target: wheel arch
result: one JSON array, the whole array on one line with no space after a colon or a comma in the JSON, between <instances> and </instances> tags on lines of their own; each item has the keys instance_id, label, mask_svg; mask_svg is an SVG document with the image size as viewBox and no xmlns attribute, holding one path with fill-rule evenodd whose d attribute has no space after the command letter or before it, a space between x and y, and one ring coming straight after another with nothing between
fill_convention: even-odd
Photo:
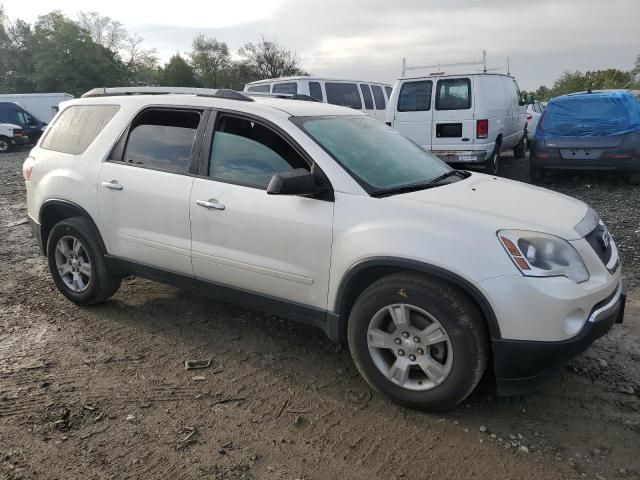
<instances>
[{"instance_id":1,"label":"wheel arch","mask_svg":"<svg viewBox=\"0 0 640 480\"><path fill-rule=\"evenodd\" d=\"M367 287L380 278L387 275L403 272L413 272L428 275L448 282L459 288L468 295L481 311L485 320L491 339L500 339L501 335L499 326L493 309L483 293L469 281L457 274L438 266L414 260L391 257L376 257L361 261L350 267L343 277L339 285L334 306L334 312L338 321L336 328L332 329L338 340L345 344L347 327L350 311L358 297Z\"/></svg>"},{"instance_id":2,"label":"wheel arch","mask_svg":"<svg viewBox=\"0 0 640 480\"><path fill-rule=\"evenodd\" d=\"M82 217L88 220L98 236L100 242L105 252L107 251L103 240L97 225L91 215L82 207L70 201L59 199L51 199L44 202L40 208L39 215L40 230L42 241L42 253L46 255L48 237L54 225L63 220L74 217Z\"/></svg>"}]
</instances>

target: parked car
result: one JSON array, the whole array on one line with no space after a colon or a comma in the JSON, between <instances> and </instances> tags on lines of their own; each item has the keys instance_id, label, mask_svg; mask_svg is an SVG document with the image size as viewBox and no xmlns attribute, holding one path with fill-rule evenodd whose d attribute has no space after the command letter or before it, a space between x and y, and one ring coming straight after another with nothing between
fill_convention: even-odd
<instances>
[{"instance_id":1,"label":"parked car","mask_svg":"<svg viewBox=\"0 0 640 480\"><path fill-rule=\"evenodd\" d=\"M353 81L349 80L302 76L260 80L245 85L244 91L256 93L289 94L293 95L298 94L308 95L319 101L360 110L380 120L385 121L387 103L392 90L390 85L382 83L367 81Z\"/></svg>"},{"instance_id":2,"label":"parked car","mask_svg":"<svg viewBox=\"0 0 640 480\"><path fill-rule=\"evenodd\" d=\"M533 139L539 120L543 113L545 108L544 103L534 101L527 105L527 139L530 144L533 140Z\"/></svg>"},{"instance_id":3,"label":"parked car","mask_svg":"<svg viewBox=\"0 0 640 480\"><path fill-rule=\"evenodd\" d=\"M10 102L0 102L0 122L18 125L19 127L27 137L30 143L36 143L42 134L46 124L16 103Z\"/></svg>"},{"instance_id":4,"label":"parked car","mask_svg":"<svg viewBox=\"0 0 640 480\"><path fill-rule=\"evenodd\" d=\"M512 149L516 158L523 158L526 153L526 110L516 80L509 75L489 73L460 75L432 74L420 77L402 78L396 81L391 97L386 120L388 124L423 148L430 151L448 163L475 165L484 168L488 173L497 174L500 167L500 153Z\"/></svg>"},{"instance_id":5,"label":"parked car","mask_svg":"<svg viewBox=\"0 0 640 480\"><path fill-rule=\"evenodd\" d=\"M640 91L624 90L604 90L599 91L575 93L554 98L549 103L539 122L531 150L530 175L533 180L538 181L550 170L576 170L619 171L624 173L632 184L640 184Z\"/></svg>"},{"instance_id":6,"label":"parked car","mask_svg":"<svg viewBox=\"0 0 640 480\"><path fill-rule=\"evenodd\" d=\"M9 152L18 146L27 144L29 139L18 125L5 123L0 123L0 153L4 153Z\"/></svg>"},{"instance_id":7,"label":"parked car","mask_svg":"<svg viewBox=\"0 0 640 480\"><path fill-rule=\"evenodd\" d=\"M60 103L75 98L67 93L25 93L23 94L0 94L0 102L10 102L15 103L45 123L50 122L57 112Z\"/></svg>"},{"instance_id":8,"label":"parked car","mask_svg":"<svg viewBox=\"0 0 640 480\"><path fill-rule=\"evenodd\" d=\"M316 102L247 96L230 90L147 88L95 89L83 98L67 102L23 165L31 229L45 254L54 283L63 295L80 306L102 303L117 291L124 275L140 275L312 324L348 347L358 369L371 386L397 402L415 408L447 408L459 403L473 390L487 369L494 372L500 394L525 393L623 319L625 292L616 244L596 212L578 200L536 187L483 174L455 170L392 129L361 112Z\"/></svg>"}]
</instances>

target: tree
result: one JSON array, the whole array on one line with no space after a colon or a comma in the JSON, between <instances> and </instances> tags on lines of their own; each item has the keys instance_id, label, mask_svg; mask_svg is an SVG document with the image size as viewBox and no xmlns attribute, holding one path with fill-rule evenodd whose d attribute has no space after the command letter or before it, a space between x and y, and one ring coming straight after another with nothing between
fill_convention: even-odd
<instances>
[{"instance_id":1,"label":"tree","mask_svg":"<svg viewBox=\"0 0 640 480\"><path fill-rule=\"evenodd\" d=\"M127 32L119 21L114 20L110 17L101 15L96 12L79 12L78 25L89 32L94 42L106 48L116 54L122 47L127 36Z\"/></svg>"},{"instance_id":2,"label":"tree","mask_svg":"<svg viewBox=\"0 0 640 480\"><path fill-rule=\"evenodd\" d=\"M190 55L191 61L195 74L198 78L202 86L210 88L219 88L224 74L229 69L231 62L228 48L226 42L220 42L214 38L206 39L202 34L194 38Z\"/></svg>"},{"instance_id":3,"label":"tree","mask_svg":"<svg viewBox=\"0 0 640 480\"><path fill-rule=\"evenodd\" d=\"M30 49L33 53L33 80L38 91L66 91L77 96L96 86L111 86L120 85L125 82L126 72L124 66L113 52L93 41L91 35L84 29L61 13L55 11L38 18L29 42Z\"/></svg>"},{"instance_id":4,"label":"tree","mask_svg":"<svg viewBox=\"0 0 640 480\"><path fill-rule=\"evenodd\" d=\"M162 70L160 76L160 84L164 86L197 87L198 85L193 68L176 52Z\"/></svg>"},{"instance_id":5,"label":"tree","mask_svg":"<svg viewBox=\"0 0 640 480\"><path fill-rule=\"evenodd\" d=\"M129 73L130 83L136 85L149 85L157 83L159 67L156 49L144 49L141 45L144 39L136 34L127 36L124 42L122 49L125 64Z\"/></svg>"},{"instance_id":6,"label":"tree","mask_svg":"<svg viewBox=\"0 0 640 480\"><path fill-rule=\"evenodd\" d=\"M238 52L254 77L253 79L277 78L278 77L298 75L309 75L299 67L299 60L297 56L294 52L287 50L274 41L267 40L263 37L257 44L249 43L245 44Z\"/></svg>"}]
</instances>

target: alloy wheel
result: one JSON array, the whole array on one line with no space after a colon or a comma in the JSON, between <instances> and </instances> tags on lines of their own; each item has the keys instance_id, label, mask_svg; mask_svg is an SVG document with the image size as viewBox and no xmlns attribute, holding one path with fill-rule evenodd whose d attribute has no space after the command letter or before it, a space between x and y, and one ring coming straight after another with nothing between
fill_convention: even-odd
<instances>
[{"instance_id":1,"label":"alloy wheel","mask_svg":"<svg viewBox=\"0 0 640 480\"><path fill-rule=\"evenodd\" d=\"M78 238L70 235L67 235L60 238L56 246L55 255L55 261L58 272L65 285L73 292L80 293L84 291L88 288L91 278L92 271L91 264L88 254L85 248Z\"/></svg>"}]
</instances>

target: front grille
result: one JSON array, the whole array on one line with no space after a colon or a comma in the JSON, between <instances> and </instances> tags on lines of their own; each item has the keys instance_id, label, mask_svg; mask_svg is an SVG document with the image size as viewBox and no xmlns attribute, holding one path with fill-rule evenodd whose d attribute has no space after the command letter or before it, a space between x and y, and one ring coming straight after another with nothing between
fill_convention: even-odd
<instances>
[{"instance_id":1,"label":"front grille","mask_svg":"<svg viewBox=\"0 0 640 480\"><path fill-rule=\"evenodd\" d=\"M585 238L595 252L605 265L607 265L611 259L613 252L612 242L613 241L605 225L599 224L591 233L587 234Z\"/></svg>"}]
</instances>

